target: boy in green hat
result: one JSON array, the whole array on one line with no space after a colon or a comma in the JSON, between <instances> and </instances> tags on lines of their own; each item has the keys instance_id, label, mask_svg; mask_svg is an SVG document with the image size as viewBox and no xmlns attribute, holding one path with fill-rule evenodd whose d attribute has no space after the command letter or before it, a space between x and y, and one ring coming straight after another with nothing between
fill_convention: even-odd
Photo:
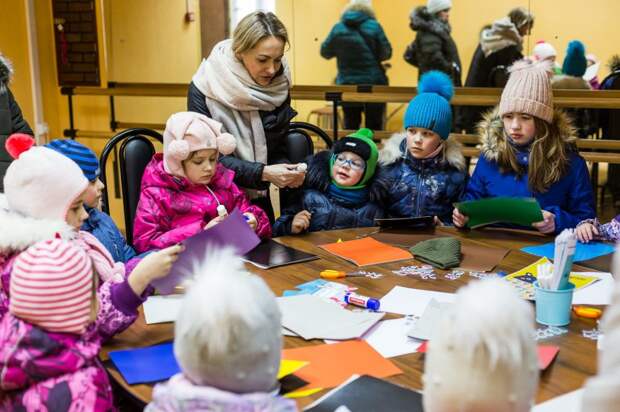
<instances>
[{"instance_id":1,"label":"boy in green hat","mask_svg":"<svg viewBox=\"0 0 620 412\"><path fill-rule=\"evenodd\" d=\"M378 157L378 149L372 139L373 135L371 130L363 128L352 134L335 142L331 150L321 151L307 160L308 168L301 198L299 204L282 211L282 216L274 223L273 236L297 234L307 231L314 231L374 226L374 219L383 217L384 201L387 197L388 181L381 176L380 167L377 163Z\"/></svg>"}]
</instances>

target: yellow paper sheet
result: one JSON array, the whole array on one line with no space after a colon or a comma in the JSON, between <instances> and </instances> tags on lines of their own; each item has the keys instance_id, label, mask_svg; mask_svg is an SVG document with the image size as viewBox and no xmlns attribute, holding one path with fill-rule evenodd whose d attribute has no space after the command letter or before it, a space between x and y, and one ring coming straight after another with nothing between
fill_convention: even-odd
<instances>
[{"instance_id":1,"label":"yellow paper sheet","mask_svg":"<svg viewBox=\"0 0 620 412\"><path fill-rule=\"evenodd\" d=\"M309 364L310 363L306 361L290 360L282 359L280 364L280 368L277 377L278 380L295 372L300 369Z\"/></svg>"}]
</instances>

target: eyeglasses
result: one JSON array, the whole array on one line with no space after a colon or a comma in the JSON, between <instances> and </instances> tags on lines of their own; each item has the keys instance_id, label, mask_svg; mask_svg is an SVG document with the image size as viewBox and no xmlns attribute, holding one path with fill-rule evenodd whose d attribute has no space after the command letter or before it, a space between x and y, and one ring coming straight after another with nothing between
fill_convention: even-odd
<instances>
[{"instance_id":1,"label":"eyeglasses","mask_svg":"<svg viewBox=\"0 0 620 412\"><path fill-rule=\"evenodd\" d=\"M337 166L344 167L347 165L353 170L362 170L365 166L365 162L362 160L356 160L348 159L343 155L338 155L335 159L335 163Z\"/></svg>"}]
</instances>

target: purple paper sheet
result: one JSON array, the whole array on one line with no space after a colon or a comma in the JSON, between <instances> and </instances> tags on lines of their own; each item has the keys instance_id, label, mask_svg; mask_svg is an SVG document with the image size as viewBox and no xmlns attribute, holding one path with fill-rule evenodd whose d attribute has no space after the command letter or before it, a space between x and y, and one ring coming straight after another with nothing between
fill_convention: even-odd
<instances>
[{"instance_id":1,"label":"purple paper sheet","mask_svg":"<svg viewBox=\"0 0 620 412\"><path fill-rule=\"evenodd\" d=\"M168 276L156 280L150 283L162 294L171 294L176 286L180 284L187 276L191 276L194 264L203 260L210 249L229 246L235 248L239 255L243 255L255 248L260 242L259 238L247 223L244 217L239 210L235 209L227 218L218 224L191 237L182 242L185 247L184 251L179 255L179 259L174 263Z\"/></svg>"}]
</instances>

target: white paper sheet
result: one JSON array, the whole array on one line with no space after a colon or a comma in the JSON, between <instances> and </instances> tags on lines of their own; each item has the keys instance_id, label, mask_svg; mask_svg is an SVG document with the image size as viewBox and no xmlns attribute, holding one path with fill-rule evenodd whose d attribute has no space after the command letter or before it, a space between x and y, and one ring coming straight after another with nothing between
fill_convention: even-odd
<instances>
[{"instance_id":1,"label":"white paper sheet","mask_svg":"<svg viewBox=\"0 0 620 412\"><path fill-rule=\"evenodd\" d=\"M434 299L440 302L453 302L455 295L451 293L437 292L396 286L381 299L380 310L386 312L401 314L411 314L421 316L430 300Z\"/></svg>"},{"instance_id":2,"label":"white paper sheet","mask_svg":"<svg viewBox=\"0 0 620 412\"><path fill-rule=\"evenodd\" d=\"M354 312L343 308L336 303L313 295L296 295L298 296L278 297L277 299L282 315L282 326L307 340L314 339L326 339L343 340L359 338L384 316L384 313L364 312Z\"/></svg>"},{"instance_id":3,"label":"white paper sheet","mask_svg":"<svg viewBox=\"0 0 620 412\"><path fill-rule=\"evenodd\" d=\"M573 391L537 405L532 410L532 412L580 412L581 408L583 389L578 389L580 390Z\"/></svg>"},{"instance_id":4,"label":"white paper sheet","mask_svg":"<svg viewBox=\"0 0 620 412\"><path fill-rule=\"evenodd\" d=\"M598 272L577 272L581 274L598 277L600 280L583 288L579 289L574 292L573 300L572 304L577 305L577 304L586 305L610 305L615 283L614 279L610 273Z\"/></svg>"},{"instance_id":5,"label":"white paper sheet","mask_svg":"<svg viewBox=\"0 0 620 412\"><path fill-rule=\"evenodd\" d=\"M143 304L145 320L147 324L151 324L169 322L174 322L181 306L182 299L184 295L180 294L174 294L176 295L154 296L149 297Z\"/></svg>"}]
</instances>

